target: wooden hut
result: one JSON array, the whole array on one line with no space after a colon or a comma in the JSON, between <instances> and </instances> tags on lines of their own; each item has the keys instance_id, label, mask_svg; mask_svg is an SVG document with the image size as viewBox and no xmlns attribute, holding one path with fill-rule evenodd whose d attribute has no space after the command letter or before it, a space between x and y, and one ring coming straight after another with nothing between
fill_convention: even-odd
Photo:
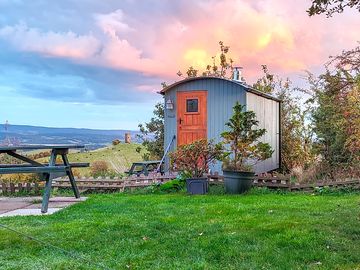
<instances>
[{"instance_id":1,"label":"wooden hut","mask_svg":"<svg viewBox=\"0 0 360 270\"><path fill-rule=\"evenodd\" d=\"M264 161L258 163L255 167L255 171L258 173L274 170L280 167L281 154L280 151L281 136L280 131L280 100L270 95L261 92L254 89L240 81L227 79L216 77L195 77L185 79L177 82L167 87L160 91L164 98L165 106L165 137L164 147L166 150L175 134L175 139L170 146L170 151L176 149L177 145L188 144L195 140L203 138L212 139L216 142L222 141L220 135L226 128L225 124L231 116L233 112L233 107L237 101L246 106L246 110L251 110L255 112L259 123L259 128L265 128L267 131L261 140L270 144L274 150L272 157ZM210 169L221 173L221 164L219 162ZM169 160L165 160L165 167L168 168L169 164Z\"/></svg>"}]
</instances>

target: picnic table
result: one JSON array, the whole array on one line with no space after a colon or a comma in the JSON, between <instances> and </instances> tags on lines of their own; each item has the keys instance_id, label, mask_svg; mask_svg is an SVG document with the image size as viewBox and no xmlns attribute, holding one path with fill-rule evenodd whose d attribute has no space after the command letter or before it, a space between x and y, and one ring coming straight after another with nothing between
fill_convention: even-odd
<instances>
[{"instance_id":1,"label":"picnic table","mask_svg":"<svg viewBox=\"0 0 360 270\"><path fill-rule=\"evenodd\" d=\"M70 163L67 156L69 149L81 149L85 147L84 145L72 145L31 145L9 146L0 146L0 154L3 153L7 154L25 163L19 164L0 164L0 174L34 173L39 174L41 180L46 181L45 188L43 196L41 212L46 213L48 209L48 205L51 192L52 180L55 178L63 176L68 176L75 196L76 198L80 198L80 194L77 187L74 176L72 172L72 168L79 167L88 167L90 163ZM48 163L41 163L30 158L22 154L18 153L18 151L36 150L42 150L47 149L51 150L50 158ZM61 156L62 163L57 165L56 160L57 156Z\"/></svg>"},{"instance_id":2,"label":"picnic table","mask_svg":"<svg viewBox=\"0 0 360 270\"><path fill-rule=\"evenodd\" d=\"M140 176L142 174L146 175L146 177L149 173L157 170L159 165L161 161L159 160L155 160L151 161L146 161L134 162L131 167L130 170L125 172L126 173L129 175L131 175L135 174L138 176ZM160 170L161 174L163 172L162 167L163 166L160 166Z\"/></svg>"}]
</instances>

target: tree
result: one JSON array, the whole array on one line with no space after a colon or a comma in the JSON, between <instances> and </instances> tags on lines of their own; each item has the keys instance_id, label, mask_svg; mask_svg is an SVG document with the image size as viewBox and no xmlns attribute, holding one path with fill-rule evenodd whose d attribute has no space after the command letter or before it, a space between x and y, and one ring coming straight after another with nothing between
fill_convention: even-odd
<instances>
[{"instance_id":1,"label":"tree","mask_svg":"<svg viewBox=\"0 0 360 270\"><path fill-rule=\"evenodd\" d=\"M199 72L201 71L197 70L192 66L189 67L185 73L186 73L188 78L197 77L200 73L201 75L202 76L208 76L226 78L231 78L233 69L233 62L232 58L226 56L229 53L230 47L225 45L222 41L219 41L220 51L218 59L217 59L216 55L212 57L212 64L208 64L205 71ZM177 74L180 77L184 76L183 75L182 71L178 71ZM217 64L217 60L219 61L219 65Z\"/></svg>"},{"instance_id":2,"label":"tree","mask_svg":"<svg viewBox=\"0 0 360 270\"><path fill-rule=\"evenodd\" d=\"M347 51L344 50L340 55L333 57L329 57L333 59L326 65L328 67L332 65L334 65L337 70L343 70L349 72L353 74L359 74L360 72L360 46L357 46L357 47L351 50ZM353 82L346 80L351 83L355 83L355 81L351 81Z\"/></svg>"},{"instance_id":3,"label":"tree","mask_svg":"<svg viewBox=\"0 0 360 270\"><path fill-rule=\"evenodd\" d=\"M258 90L262 92L267 93L273 94L276 87L276 83L274 75L269 72L267 65L262 65L262 70L264 74L263 77L259 78L255 84L253 84L253 87Z\"/></svg>"},{"instance_id":4,"label":"tree","mask_svg":"<svg viewBox=\"0 0 360 270\"><path fill-rule=\"evenodd\" d=\"M266 65L262 65L263 77L259 78L253 86L256 89L262 92L274 95L282 101L280 114L281 122L281 157L282 171L286 173L292 172L296 168L305 169L314 161L314 155L312 149L312 140L313 134L311 126L307 124L309 116L309 108L299 106L299 97L296 97L297 89L292 87L292 82L288 79L282 79L270 73Z\"/></svg>"},{"instance_id":5,"label":"tree","mask_svg":"<svg viewBox=\"0 0 360 270\"><path fill-rule=\"evenodd\" d=\"M161 159L164 153L164 104L160 102L155 105L155 108L153 112L154 116L150 120L150 121L144 124L139 124L140 134L136 135L142 140L142 144L148 152L143 155L144 160L153 159ZM140 152L141 148L138 148L137 151ZM150 134L153 138L149 137Z\"/></svg>"},{"instance_id":6,"label":"tree","mask_svg":"<svg viewBox=\"0 0 360 270\"><path fill-rule=\"evenodd\" d=\"M230 129L223 132L221 135L225 144L229 144L231 152L230 151L224 161L223 166L226 170L243 171L252 171L252 165L256 164L257 161L261 160L265 160L271 157L273 151L268 143L259 142L259 139L266 133L266 129L257 129L258 122L254 111L245 111L245 105L242 105L238 101L233 108L233 114L229 120L225 125ZM255 164L249 164L252 160Z\"/></svg>"},{"instance_id":7,"label":"tree","mask_svg":"<svg viewBox=\"0 0 360 270\"><path fill-rule=\"evenodd\" d=\"M360 95L360 73L352 73L348 71L336 69L334 73L328 70L317 78L313 76L309 76L309 82L311 86L309 92L311 96L308 101L313 104L312 117L318 146L317 151L323 158L323 165L327 168L325 172L333 178L340 172L344 176L356 176L360 175Z\"/></svg>"},{"instance_id":8,"label":"tree","mask_svg":"<svg viewBox=\"0 0 360 270\"><path fill-rule=\"evenodd\" d=\"M326 65L327 71L316 79L310 73L309 80L311 87L309 93L311 96L308 101L313 103L312 118L313 116L314 129L316 133L319 153L324 157L323 164L328 165L327 170L330 175L334 178L337 171L342 173L342 177L347 176L360 176L360 84L360 46L357 46L354 50L343 51L343 53L335 57ZM326 13L327 17L331 17L334 13L342 13L345 8L356 8L360 13L360 0L313 0L312 5L307 12L312 16L318 14ZM331 65L336 68L331 72L330 69Z\"/></svg>"},{"instance_id":9,"label":"tree","mask_svg":"<svg viewBox=\"0 0 360 270\"><path fill-rule=\"evenodd\" d=\"M331 17L334 13L341 13L343 12L345 8L356 8L360 13L360 0L313 0L311 6L307 11L310 17L311 16L317 15L321 14L326 13L327 17Z\"/></svg>"}]
</instances>

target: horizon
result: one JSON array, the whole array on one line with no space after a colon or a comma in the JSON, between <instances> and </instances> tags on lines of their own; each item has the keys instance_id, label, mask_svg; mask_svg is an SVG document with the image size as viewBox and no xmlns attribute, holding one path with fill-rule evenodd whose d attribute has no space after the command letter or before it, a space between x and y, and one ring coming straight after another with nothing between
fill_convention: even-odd
<instances>
[{"instance_id":1,"label":"horizon","mask_svg":"<svg viewBox=\"0 0 360 270\"><path fill-rule=\"evenodd\" d=\"M11 130L11 127L14 126L28 126L36 128L40 128L59 129L84 129L95 130L112 131L124 131L139 132L139 130L123 129L101 129L93 128L79 127L53 126L39 126L26 124L22 124L10 123L9 121L8 126L8 130L12 131ZM4 126L7 124L1 123L0 122L0 126ZM2 130L0 130L0 133L5 132Z\"/></svg>"},{"instance_id":2,"label":"horizon","mask_svg":"<svg viewBox=\"0 0 360 270\"><path fill-rule=\"evenodd\" d=\"M162 82L170 83L181 79L175 74L180 70L184 73L189 66L203 70L219 50L218 41L230 46L229 56L234 59L235 64L243 67L243 75L249 85L262 76L261 65L266 64L271 72L284 78L289 77L297 87L306 84L303 78L306 69L315 74L322 72L329 57L356 46L359 40L360 21L356 10L344 10L342 15L329 18L322 16L309 17L306 11L311 3L300 0L293 1L275 0L256 1L242 0L203 0L192 3L185 1L147 1L140 5L136 2L111 0L104 3L93 0L74 2L68 0L50 3L46 0L26 1L16 1L0 0L0 8L3 12L0 18L0 89L2 104L0 111L0 124L8 120L10 124L31 126L136 131L139 123L144 123L151 118L155 103L164 100L156 92L160 90Z\"/></svg>"}]
</instances>

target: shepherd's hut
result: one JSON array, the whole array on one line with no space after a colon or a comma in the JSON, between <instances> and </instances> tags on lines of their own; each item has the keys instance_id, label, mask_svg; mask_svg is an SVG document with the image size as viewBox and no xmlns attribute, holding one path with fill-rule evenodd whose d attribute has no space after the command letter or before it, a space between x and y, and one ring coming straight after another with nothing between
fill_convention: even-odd
<instances>
[{"instance_id":1,"label":"shepherd's hut","mask_svg":"<svg viewBox=\"0 0 360 270\"><path fill-rule=\"evenodd\" d=\"M272 157L264 161L258 163L255 167L256 173L268 172L276 169L280 167L281 154L280 149L281 138L280 125L280 100L270 95L263 93L252 88L239 80L214 77L192 77L176 82L160 91L164 98L165 106L165 117L164 124L165 128L164 148L171 151L175 150L178 145L187 144L202 138L212 139L216 142L222 141L220 135L226 128L225 124L231 116L233 112L233 107L238 100L240 104L245 105L247 110L254 111L259 122L259 128L265 128L267 131L261 141L269 143L274 150ZM221 174L221 164L219 162L210 169L214 172L217 171ZM165 167L169 168L169 161L167 157L165 163ZM235 78L240 76L234 74Z\"/></svg>"}]
</instances>

